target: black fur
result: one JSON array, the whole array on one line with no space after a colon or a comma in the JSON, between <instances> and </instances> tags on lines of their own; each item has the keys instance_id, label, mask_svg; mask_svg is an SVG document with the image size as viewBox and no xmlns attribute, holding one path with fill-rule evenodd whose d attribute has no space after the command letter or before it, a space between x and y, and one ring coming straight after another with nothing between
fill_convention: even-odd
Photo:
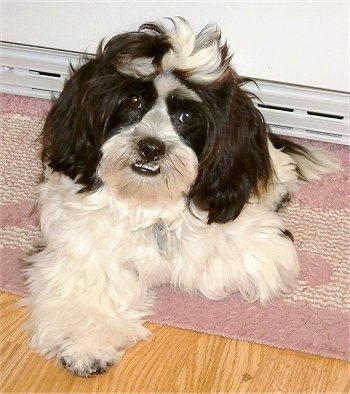
<instances>
[{"instance_id":1,"label":"black fur","mask_svg":"<svg viewBox=\"0 0 350 394\"><path fill-rule=\"evenodd\" d=\"M229 72L224 80L217 85L206 89L198 90L198 94L203 98L204 102L211 103L212 113L207 132L207 139L205 147L199 162L199 169L198 176L189 194L189 198L193 200L199 207L208 211L208 223L223 223L233 220L237 217L248 200L252 193L258 196L260 191L264 190L272 174L272 170L267 143L267 127L261 114L255 107L248 93L242 89L241 84L246 81L237 77L233 72Z\"/></svg>"},{"instance_id":2,"label":"black fur","mask_svg":"<svg viewBox=\"0 0 350 394\"><path fill-rule=\"evenodd\" d=\"M176 93L171 95L166 99L169 115L173 125L179 135L183 138L184 142L189 145L195 152L199 159L202 154L206 144L209 123L211 115L211 111L202 103L177 97ZM181 114L187 115L187 119L180 121Z\"/></svg>"}]
</instances>

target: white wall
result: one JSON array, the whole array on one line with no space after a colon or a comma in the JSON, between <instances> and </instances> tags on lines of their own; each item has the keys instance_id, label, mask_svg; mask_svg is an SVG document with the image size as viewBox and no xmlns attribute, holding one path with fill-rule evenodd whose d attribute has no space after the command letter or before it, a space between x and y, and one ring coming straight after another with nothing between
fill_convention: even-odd
<instances>
[{"instance_id":1,"label":"white wall","mask_svg":"<svg viewBox=\"0 0 350 394\"><path fill-rule=\"evenodd\" d=\"M94 52L100 39L130 29L136 29L141 23L167 16L181 15L188 19L199 29L209 22L217 22L221 28L223 37L228 40L232 52L234 52L233 64L242 75L258 78L343 91L350 91L349 34L349 1L209 1L164 1L50 1L3 1L2 29L1 40L69 50Z\"/></svg>"}]
</instances>

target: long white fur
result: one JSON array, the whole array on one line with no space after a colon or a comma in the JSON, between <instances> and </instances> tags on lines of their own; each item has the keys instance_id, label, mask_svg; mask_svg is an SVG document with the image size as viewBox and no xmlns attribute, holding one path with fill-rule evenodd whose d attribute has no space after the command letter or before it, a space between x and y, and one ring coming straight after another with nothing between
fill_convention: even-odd
<instances>
[{"instance_id":1,"label":"long white fur","mask_svg":"<svg viewBox=\"0 0 350 394\"><path fill-rule=\"evenodd\" d=\"M186 20L179 18L174 23L174 28L166 31L174 48L166 53L162 60L162 65L163 71L178 69L184 70L190 73L188 79L194 82L204 83L209 83L220 78L227 68L220 68L221 61L220 50L218 43L220 36L217 26L208 26L205 32L206 38L202 44L198 46L198 42L195 30Z\"/></svg>"},{"instance_id":2,"label":"long white fur","mask_svg":"<svg viewBox=\"0 0 350 394\"><path fill-rule=\"evenodd\" d=\"M164 208L152 207L148 209L132 205L120 200L106 187L88 195L76 193L77 186L70 178L47 171L47 180L41 187L39 204L41 213L42 235L47 246L45 250L32 258L33 265L28 271L28 284L30 291L27 301L32 311L29 328L32 332L31 345L44 356L51 357L55 355L69 361L70 367L75 373L82 374L95 371L87 369L94 359L102 360L102 366L118 361L124 348L149 334L142 324L152 302L151 288L168 282L190 293L198 292L211 299L220 299L238 290L249 302L259 299L263 302L293 286L298 273L298 261L293 244L288 238L280 236L284 226L280 217L263 204L248 204L236 221L221 225L205 225L205 212L196 212L197 218L189 212L183 198ZM160 253L152 227L161 220L165 222L169 230L170 252L166 255Z\"/></svg>"}]
</instances>

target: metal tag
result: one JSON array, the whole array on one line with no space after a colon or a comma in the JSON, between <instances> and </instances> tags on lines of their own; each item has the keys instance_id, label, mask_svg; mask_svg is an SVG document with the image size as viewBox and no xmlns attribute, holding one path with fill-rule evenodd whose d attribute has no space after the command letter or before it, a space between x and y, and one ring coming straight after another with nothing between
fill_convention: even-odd
<instances>
[{"instance_id":1,"label":"metal tag","mask_svg":"<svg viewBox=\"0 0 350 394\"><path fill-rule=\"evenodd\" d=\"M155 238L157 242L159 250L161 254L166 256L169 255L171 249L170 240L170 231L168 227L164 221L160 220L153 226L153 230Z\"/></svg>"}]
</instances>

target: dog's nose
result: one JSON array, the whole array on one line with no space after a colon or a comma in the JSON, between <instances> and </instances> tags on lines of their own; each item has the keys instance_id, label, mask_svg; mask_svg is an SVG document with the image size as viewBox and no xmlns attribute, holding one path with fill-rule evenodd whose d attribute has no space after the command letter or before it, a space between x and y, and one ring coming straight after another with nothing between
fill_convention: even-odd
<instances>
[{"instance_id":1,"label":"dog's nose","mask_svg":"<svg viewBox=\"0 0 350 394\"><path fill-rule=\"evenodd\" d=\"M141 157L141 158L147 162L155 161L156 160L163 156L165 152L165 147L164 143L157 139L153 137L147 137L138 141L137 144L138 150Z\"/></svg>"}]
</instances>

